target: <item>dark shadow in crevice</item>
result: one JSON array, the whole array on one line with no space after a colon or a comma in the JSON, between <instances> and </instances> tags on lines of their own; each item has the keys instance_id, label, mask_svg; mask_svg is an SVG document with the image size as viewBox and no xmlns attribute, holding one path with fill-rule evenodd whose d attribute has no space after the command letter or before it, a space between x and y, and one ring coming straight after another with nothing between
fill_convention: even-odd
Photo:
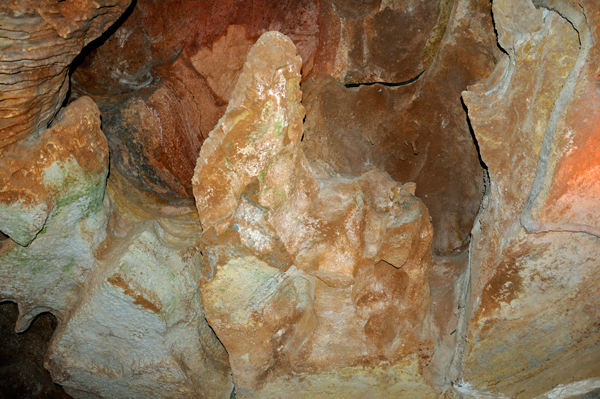
<instances>
[{"instance_id":1,"label":"dark shadow in crevice","mask_svg":"<svg viewBox=\"0 0 600 399\"><path fill-rule=\"evenodd\" d=\"M74 59L70 65L69 78L69 83L75 70L84 62L85 58L102 45L119 29L132 13L137 3L137 0L132 0L131 4L117 20L100 36L85 46L82 50ZM67 97L68 100L70 93L70 88Z\"/></svg>"},{"instance_id":2,"label":"dark shadow in crevice","mask_svg":"<svg viewBox=\"0 0 600 399\"><path fill-rule=\"evenodd\" d=\"M1 231L0 232L0 248L2 248L4 244L8 241L9 237L6 235Z\"/></svg>"},{"instance_id":3,"label":"dark shadow in crevice","mask_svg":"<svg viewBox=\"0 0 600 399\"><path fill-rule=\"evenodd\" d=\"M15 333L15 327L18 316L18 306L12 302L0 303L0 398L25 399L48 399L52 398L61 399L67 399L71 397L66 394L61 386L53 382L50 373L43 367L44 359L52 336L58 323L55 317L49 313L42 313L35 318L25 333Z\"/></svg>"},{"instance_id":4,"label":"dark shadow in crevice","mask_svg":"<svg viewBox=\"0 0 600 399\"><path fill-rule=\"evenodd\" d=\"M508 55L507 51L503 48L502 47L499 42L499 38L498 31L496 27L496 22L494 18L493 7L490 7L490 12L492 23L493 30L496 37L496 45L499 50L503 53Z\"/></svg>"},{"instance_id":5,"label":"dark shadow in crevice","mask_svg":"<svg viewBox=\"0 0 600 399\"><path fill-rule=\"evenodd\" d=\"M479 162L481 166L486 172L487 174L488 169L487 165L486 165L481 156L481 153L479 144L473 129L472 126L468 113L468 109L465 103L464 104L464 100L461 95L461 104L465 113L465 115L470 134L471 136L476 149Z\"/></svg>"},{"instance_id":6,"label":"dark shadow in crevice","mask_svg":"<svg viewBox=\"0 0 600 399\"><path fill-rule=\"evenodd\" d=\"M407 85L415 82L416 81L425 73L426 69L425 69L416 76L415 77L405 81L393 83L383 82L375 82L359 83L355 83L345 84L346 89L347 88L353 88L362 86L381 85L390 87L394 87Z\"/></svg>"}]
</instances>

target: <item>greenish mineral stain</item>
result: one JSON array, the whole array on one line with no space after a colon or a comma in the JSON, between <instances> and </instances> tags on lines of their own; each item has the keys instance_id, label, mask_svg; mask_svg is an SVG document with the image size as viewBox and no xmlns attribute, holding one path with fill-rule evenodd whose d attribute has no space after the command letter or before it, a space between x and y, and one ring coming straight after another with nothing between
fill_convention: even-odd
<instances>
[{"instance_id":1,"label":"greenish mineral stain","mask_svg":"<svg viewBox=\"0 0 600 399\"><path fill-rule=\"evenodd\" d=\"M262 184L262 182L266 176L266 169L265 171L264 169L260 171L258 175L259 182L261 182Z\"/></svg>"},{"instance_id":2,"label":"greenish mineral stain","mask_svg":"<svg viewBox=\"0 0 600 399\"><path fill-rule=\"evenodd\" d=\"M68 273L72 271L75 265L75 263L73 260L62 267L61 269L63 273Z\"/></svg>"},{"instance_id":3,"label":"greenish mineral stain","mask_svg":"<svg viewBox=\"0 0 600 399\"><path fill-rule=\"evenodd\" d=\"M276 125L276 136L280 138L283 132L283 121L281 120L279 120Z\"/></svg>"}]
</instances>

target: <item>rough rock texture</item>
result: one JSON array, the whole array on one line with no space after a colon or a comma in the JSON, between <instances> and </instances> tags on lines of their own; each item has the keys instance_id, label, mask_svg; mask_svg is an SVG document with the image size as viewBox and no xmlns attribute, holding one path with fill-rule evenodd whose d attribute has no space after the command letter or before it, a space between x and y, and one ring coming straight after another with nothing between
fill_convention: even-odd
<instances>
[{"instance_id":1,"label":"rough rock texture","mask_svg":"<svg viewBox=\"0 0 600 399\"><path fill-rule=\"evenodd\" d=\"M84 295L80 297L67 323L63 324L53 340L48 353L46 365L57 382L73 397L87 397L90 393L103 398L128 397L165 398L229 398L232 387L226 353L204 318L198 283L200 276L201 255L198 249L199 226L193 209L173 209L170 216L155 210L146 210L143 203L134 201L134 195L117 186L111 190L116 209L111 218L110 237Z\"/></svg>"},{"instance_id":2,"label":"rough rock texture","mask_svg":"<svg viewBox=\"0 0 600 399\"><path fill-rule=\"evenodd\" d=\"M125 10L130 5L130 0L67 1L37 0L3 1L0 7L0 111L0 148L33 134L39 135L53 118L65 100L69 87L69 65L81 51L83 47L101 35Z\"/></svg>"},{"instance_id":3,"label":"rough rock texture","mask_svg":"<svg viewBox=\"0 0 600 399\"><path fill-rule=\"evenodd\" d=\"M73 98L82 95L92 96L104 114L104 127L111 149L113 166L139 188L156 194L174 204L192 198L191 177L200 146L224 112L249 50L263 32L277 30L289 36L297 47L302 60L303 80L317 72L326 72L343 81L362 82L382 81L397 82L413 79L433 63L446 29L453 1L445 0L422 2L386 1L355 2L323 0L281 1L260 0L248 3L239 1L139 0L120 27L84 60L72 76ZM458 93L467 86L463 85L452 93L458 102ZM478 73L476 79L485 77Z\"/></svg>"},{"instance_id":4,"label":"rough rock texture","mask_svg":"<svg viewBox=\"0 0 600 399\"><path fill-rule=\"evenodd\" d=\"M340 0L325 0L320 2L321 10L320 27L330 30L329 34L320 36L319 48L324 50L316 58L315 62L317 70L329 73L344 83L359 83L378 82L399 83L414 79L428 68L434 59L446 30L454 0L413 1L387 0L348 1ZM325 49L332 54L326 56Z\"/></svg>"},{"instance_id":5,"label":"rough rock texture","mask_svg":"<svg viewBox=\"0 0 600 399\"><path fill-rule=\"evenodd\" d=\"M114 191L112 202L105 193L108 164L108 146L100 128L99 110L90 98L84 97L70 104L59 121L38 138L19 142L3 149L0 200L2 214L0 227L11 239L3 240L0 250L0 299L18 302L19 314L16 330L22 333L39 313L52 312L60 323L50 345L45 363L55 382L61 383L72 397L130 397L135 396L184 398L189 397L228 398L232 389L228 363L223 349L204 319L198 284L201 273L201 256L198 250L199 224L193 208L166 208L149 213L143 203L123 207L134 202L133 192Z\"/></svg>"},{"instance_id":6,"label":"rough rock texture","mask_svg":"<svg viewBox=\"0 0 600 399\"><path fill-rule=\"evenodd\" d=\"M298 47L306 70L310 72L318 40L318 2L309 0L273 2L267 0L248 2L231 1L157 0L139 0L125 22L99 47L91 53L73 75L74 98L80 95L90 95L98 104L104 115L103 125L111 150L113 167L138 187L174 204L193 199L191 180L196 160L202 143L224 112L249 50L261 34L269 30L278 30L290 36Z\"/></svg>"},{"instance_id":7,"label":"rough rock texture","mask_svg":"<svg viewBox=\"0 0 600 399\"><path fill-rule=\"evenodd\" d=\"M0 283L1 298L18 302L20 313L16 331L24 331L35 316L41 312L50 311L61 321L65 320L90 271L94 266L94 252L104 238L110 204L104 200L104 190L108 168L108 148L100 127L99 108L88 98L82 98L67 107L62 120L46 131L35 141L23 141L2 149L0 184L0 229L12 239L0 248L0 269L3 277Z\"/></svg>"},{"instance_id":8,"label":"rough rock texture","mask_svg":"<svg viewBox=\"0 0 600 399\"><path fill-rule=\"evenodd\" d=\"M14 331L16 320L18 316L18 307L15 303L5 302L0 305L0 399L68 399L69 397L59 385L53 383L50 374L44 369L43 364L44 359L50 339L57 325L56 318L49 314L42 314L35 320L25 334L19 334Z\"/></svg>"},{"instance_id":9,"label":"rough rock texture","mask_svg":"<svg viewBox=\"0 0 600 399\"><path fill-rule=\"evenodd\" d=\"M0 337L0 397L63 395L40 370L47 345L44 365L72 397L231 398L307 397L312 398L541 398L594 397L600 387L600 244L600 80L600 9L594 0L522 0L390 1L239 1L141 0L97 44L73 75L74 93L65 109L57 111L65 97L68 65L86 42L100 35L128 5L119 1L13 1L0 4L0 258L0 301L18 302L17 331L25 335ZM411 80L412 84L345 87L343 83ZM108 175L109 150L114 167Z\"/></svg>"},{"instance_id":10,"label":"rough rock texture","mask_svg":"<svg viewBox=\"0 0 600 399\"><path fill-rule=\"evenodd\" d=\"M423 200L431 213L434 229L434 250L442 255L464 251L468 245L470 230L478 210L483 192L483 172L459 95L468 85L488 76L492 71L499 56L490 14L490 5L480 1L459 0L452 11L446 34L431 66L417 81L409 85L397 87L375 85L347 88L327 75L318 75L303 83L304 101L307 111L303 144L305 153L319 176L357 176L373 168L384 169L394 179L401 182L412 181L417 183L417 196Z\"/></svg>"},{"instance_id":11,"label":"rough rock texture","mask_svg":"<svg viewBox=\"0 0 600 399\"><path fill-rule=\"evenodd\" d=\"M414 184L399 185L377 169L353 179L316 179L300 146L304 110L300 103L300 60L290 39L277 32L270 32L263 35L251 50L225 115L202 147L193 182L197 206L204 231L203 239L208 262L202 293L207 319L228 352L238 397L268 397L283 389L289 397L311 392L318 397L336 397L343 392L359 392L370 397L387 397L418 392L423 397L433 397L433 392L418 371L419 360L427 360L431 348L420 332L429 303L428 271L431 260L431 227L427 211L423 204L407 190L414 190ZM291 264L271 264L264 255L282 244ZM396 384L380 384L381 378L388 378L395 374L399 376ZM346 382L347 374L357 378Z\"/></svg>"},{"instance_id":12,"label":"rough rock texture","mask_svg":"<svg viewBox=\"0 0 600 399\"><path fill-rule=\"evenodd\" d=\"M600 260L599 225L598 135L600 101L597 87L598 71L598 41L600 37L600 11L596 3L589 1L536 1L537 8L529 1L494 0L493 11L499 42L506 54L488 79L470 87L463 95L484 162L488 165L490 183L473 234L471 261L471 301L462 377L464 387L481 391L491 391L511 397L528 398L535 397L557 386L600 376L598 360L600 356L600 283L597 269Z\"/></svg>"}]
</instances>

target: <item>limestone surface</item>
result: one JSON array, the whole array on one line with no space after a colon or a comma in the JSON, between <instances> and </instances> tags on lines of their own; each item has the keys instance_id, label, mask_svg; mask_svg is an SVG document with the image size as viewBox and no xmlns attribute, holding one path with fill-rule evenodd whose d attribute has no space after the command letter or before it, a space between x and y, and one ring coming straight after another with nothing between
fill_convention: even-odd
<instances>
[{"instance_id":1,"label":"limestone surface","mask_svg":"<svg viewBox=\"0 0 600 399\"><path fill-rule=\"evenodd\" d=\"M18 302L20 314L16 331L24 331L34 317L43 312L50 311L62 321L66 319L90 272L95 266L94 253L105 238L110 204L104 196L108 165L108 149L105 138L100 129L99 110L90 98L82 98L68 106L61 121L46 131L33 142L23 141L4 148L1 158L0 229L12 239L0 247L0 267L2 278L0 285L1 298Z\"/></svg>"},{"instance_id":2,"label":"limestone surface","mask_svg":"<svg viewBox=\"0 0 600 399\"><path fill-rule=\"evenodd\" d=\"M121 15L130 4L130 0L66 1L59 2L48 0L21 0L3 2L0 6L0 100L2 104L0 108L0 149L30 135L39 135L53 118L65 100L69 87L69 66L85 45L97 38Z\"/></svg>"},{"instance_id":3,"label":"limestone surface","mask_svg":"<svg viewBox=\"0 0 600 399\"><path fill-rule=\"evenodd\" d=\"M298 48L303 60L303 69L309 74L312 67L319 35L318 19L319 3L312 0L290 0L275 2L265 0L248 2L213 0L200 2L193 0L138 0L128 16L109 38L88 55L72 76L73 98L84 95L93 97L103 112L103 127L108 139L113 167L138 187L174 204L193 203L192 178L197 157L204 140L223 115L250 48L262 33L271 30L278 30L290 36Z\"/></svg>"},{"instance_id":4,"label":"limestone surface","mask_svg":"<svg viewBox=\"0 0 600 399\"><path fill-rule=\"evenodd\" d=\"M417 184L416 195L423 200L431 215L434 228L434 251L439 254L452 255L466 250L470 239L470 231L478 211L484 188L483 171L459 94L469 85L488 76L500 58L491 18L490 4L482 1L459 0L451 8L444 37L439 44L430 65L417 80L410 84L394 87L379 84L345 87L336 75L318 74L301 84L304 95L303 104L307 110L303 148L315 172L320 176L357 176L374 168L382 169L397 181L412 181Z\"/></svg>"},{"instance_id":5,"label":"limestone surface","mask_svg":"<svg viewBox=\"0 0 600 399\"><path fill-rule=\"evenodd\" d=\"M132 8L127 0L9 0L0 3L0 301L17 323L0 318L2 328L14 328L18 334L0 337L0 395L62 395L49 377L74 398L518 398L594 397L600 386L600 68L600 8L595 0L269 1L137 0ZM100 36L84 57L74 58L86 44ZM66 99L70 77L73 91Z\"/></svg>"},{"instance_id":6,"label":"limestone surface","mask_svg":"<svg viewBox=\"0 0 600 399\"><path fill-rule=\"evenodd\" d=\"M53 377L73 397L86 397L90 394L103 398L128 397L165 398L229 398L232 387L226 354L205 320L198 285L200 271L201 255L191 237L198 237L196 215L192 213L177 219L146 220L133 226L127 235L116 242L98 262L97 270L67 321L54 336L46 358L46 365Z\"/></svg>"},{"instance_id":7,"label":"limestone surface","mask_svg":"<svg viewBox=\"0 0 600 399\"><path fill-rule=\"evenodd\" d=\"M45 363L54 381L63 385L67 393L76 398L101 397L189 397L228 398L232 389L228 360L222 347L204 318L198 283L201 273L201 255L198 249L199 223L193 208L165 210L160 219L143 212L144 204L122 206L134 202L133 194L114 189L112 199L106 193L108 166L108 146L100 128L99 110L90 98L83 97L67 106L60 120L38 138L21 141L2 149L0 182L1 228L9 237L0 246L0 300L16 302L20 311L15 330L23 333L39 313L49 312L57 317L59 324L50 344Z\"/></svg>"},{"instance_id":8,"label":"limestone surface","mask_svg":"<svg viewBox=\"0 0 600 399\"><path fill-rule=\"evenodd\" d=\"M380 171L374 170L356 178L317 179L300 146L304 110L300 103L300 60L290 39L277 32L268 32L253 46L224 116L205 142L199 156L193 183L197 206L203 229L204 251L211 254L202 294L207 319L228 352L238 397L262 397L276 387L289 387L288 396L306 395L304 384L309 380L317 397L334 397L324 393L333 386L339 386L339 392L352 390L353 382L342 382L345 375L355 375L365 383L364 393L371 397L386 397L392 393L419 387L425 398L434 393L414 366L429 357L431 349L421 327L429 305L428 269L431 263L431 225L426 207L409 190L414 191L414 184L401 185ZM405 371L397 385L383 386L375 382L396 367ZM288 258L289 263L277 264L264 255L278 245Z\"/></svg>"},{"instance_id":9,"label":"limestone surface","mask_svg":"<svg viewBox=\"0 0 600 399\"><path fill-rule=\"evenodd\" d=\"M499 43L507 53L488 79L470 87L463 95L483 159L489 169L489 186L473 234L471 260L472 292L463 373L464 383L479 391L491 391L511 397L535 397L557 386L598 376L599 309L600 297L598 274L599 250L598 210L597 147L591 143L597 138L599 100L596 86L598 66L597 46L600 24L598 6L592 2L528 1L495 0L493 8Z\"/></svg>"}]
</instances>

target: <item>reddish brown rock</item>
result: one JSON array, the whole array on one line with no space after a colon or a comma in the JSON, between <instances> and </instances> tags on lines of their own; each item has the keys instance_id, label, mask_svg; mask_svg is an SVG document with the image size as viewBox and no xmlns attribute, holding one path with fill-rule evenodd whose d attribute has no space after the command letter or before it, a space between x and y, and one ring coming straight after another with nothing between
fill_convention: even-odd
<instances>
[{"instance_id":1,"label":"reddish brown rock","mask_svg":"<svg viewBox=\"0 0 600 399\"><path fill-rule=\"evenodd\" d=\"M88 98L81 98L65 109L54 126L47 130L38 138L14 144L0 149L0 161L2 165L0 176L0 229L14 241L23 247L29 245L45 224L48 217L56 213L59 208L75 200L77 196L85 197L89 204L82 204L83 208L90 206L95 207L101 203L104 195L104 184L108 170L108 149L105 138L100 129L100 116L97 106Z\"/></svg>"},{"instance_id":2,"label":"reddish brown rock","mask_svg":"<svg viewBox=\"0 0 600 399\"><path fill-rule=\"evenodd\" d=\"M409 85L391 88L381 85L362 86L357 88L347 88L326 75L316 76L303 83L304 104L307 109L303 147L311 164L319 176L355 176L374 168L384 169L394 180L416 182L416 195L424 201L431 214L435 232L434 250L444 255L466 250L469 240L470 230L478 210L483 190L483 171L460 98L460 92L477 80L485 77L492 71L499 53L496 47L489 6L482 2L458 1L453 9L447 31L432 65L417 81Z\"/></svg>"},{"instance_id":3,"label":"reddish brown rock","mask_svg":"<svg viewBox=\"0 0 600 399\"><path fill-rule=\"evenodd\" d=\"M328 63L320 59L315 60L316 66L327 65L319 71L329 73L344 83L360 83L379 82L398 83L408 81L415 78L428 68L434 59L446 30L454 0L439 0L424 2L386 1L375 0L363 1L349 1L327 0L321 2L321 27L334 31L320 36L319 47L327 49L334 54L333 60ZM332 56L320 53L326 59Z\"/></svg>"},{"instance_id":4,"label":"reddish brown rock","mask_svg":"<svg viewBox=\"0 0 600 399\"><path fill-rule=\"evenodd\" d=\"M101 35L125 10L129 6L130 0L104 0L96 2L84 1L24 1L3 2L0 6L0 35L2 42L0 53L0 100L3 104L0 108L0 148L33 134L39 135L53 118L65 100L69 87L68 77L69 65L81 51L83 47Z\"/></svg>"},{"instance_id":5,"label":"reddish brown rock","mask_svg":"<svg viewBox=\"0 0 600 399\"><path fill-rule=\"evenodd\" d=\"M173 202L191 198L191 160L196 158L201 144L223 113L250 47L262 33L271 30L281 31L292 39L302 59L303 80L317 72L326 72L343 81L380 81L397 82L414 78L432 63L446 28L453 2L445 0L424 3L413 6L399 2L375 2L367 4L310 0L277 2L263 0L253 3L176 0L165 1L140 0L122 25L99 47L91 52L73 74L73 96L89 95L97 102L104 115L104 128L114 155L113 164L137 186ZM141 123L147 118L153 123ZM179 29L165 29L175 25Z\"/></svg>"},{"instance_id":6,"label":"reddish brown rock","mask_svg":"<svg viewBox=\"0 0 600 399\"><path fill-rule=\"evenodd\" d=\"M192 198L191 179L195 162L202 143L224 112L250 47L267 30L278 30L290 36L297 46L303 60L303 68L310 72L317 44L319 4L312 1L288 1L275 5L267 1L247 3L230 1L224 2L199 2L186 0L158 1L138 1L127 19L106 42L91 53L73 75L74 96L91 95L103 111L104 127L113 155L113 166L139 187L173 203ZM179 29L166 29L175 25Z\"/></svg>"}]
</instances>

